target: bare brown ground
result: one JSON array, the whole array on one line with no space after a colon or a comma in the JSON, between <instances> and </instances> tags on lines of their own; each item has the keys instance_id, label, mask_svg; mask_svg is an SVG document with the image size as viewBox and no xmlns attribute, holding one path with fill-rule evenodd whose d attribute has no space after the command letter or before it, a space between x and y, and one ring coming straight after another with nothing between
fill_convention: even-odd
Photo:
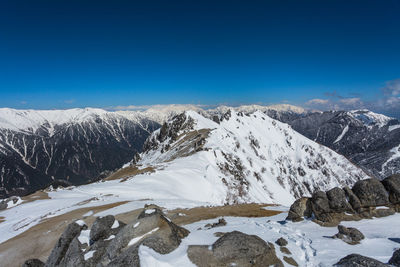
<instances>
[{"instance_id":1,"label":"bare brown ground","mask_svg":"<svg viewBox=\"0 0 400 267\"><path fill-rule=\"evenodd\" d=\"M24 202L21 204L32 202L37 200L50 199L50 196L49 198L48 193L41 190L32 194L25 196L21 198Z\"/></svg>"},{"instance_id":2,"label":"bare brown ground","mask_svg":"<svg viewBox=\"0 0 400 267\"><path fill-rule=\"evenodd\" d=\"M21 266L27 259L36 258L45 261L67 225L73 221L79 219L83 219L88 226L92 225L96 217L92 215L83 218L83 215L90 211L97 213L126 203L128 202L120 202L101 206L84 208L78 209L56 217L45 219L39 224L31 228L19 235L0 244L0 266ZM173 222L179 225L184 225L203 220L211 219L223 216L250 217L266 217L276 215L281 211L269 210L263 208L274 205L264 204L241 204L236 205L202 207L198 207L190 209L179 209L171 210L166 212L167 216L171 218ZM115 216L118 220L129 223L136 219L143 209L137 209L129 212L119 214ZM179 217L179 213L186 215Z\"/></svg>"},{"instance_id":3,"label":"bare brown ground","mask_svg":"<svg viewBox=\"0 0 400 267\"><path fill-rule=\"evenodd\" d=\"M4 222L4 220L5 222L4 217L0 216L0 223Z\"/></svg>"},{"instance_id":4,"label":"bare brown ground","mask_svg":"<svg viewBox=\"0 0 400 267\"><path fill-rule=\"evenodd\" d=\"M45 261L67 225L75 220L80 219L88 212L92 211L95 213L103 211L127 203L125 202L119 202L101 206L83 208L75 210L65 214L43 220L40 224L36 225L19 235L0 244L0 266L20 266L28 259L33 258L37 258L43 261ZM89 225L91 225L95 219L92 215L82 219Z\"/></svg>"},{"instance_id":5,"label":"bare brown ground","mask_svg":"<svg viewBox=\"0 0 400 267\"><path fill-rule=\"evenodd\" d=\"M122 182L126 181L129 177L145 173L150 173L155 171L154 168L150 167L145 167L147 168L140 169L136 166L130 166L125 168L124 168L117 171L106 178L104 179L107 180L115 180L123 178L125 178L120 181Z\"/></svg>"},{"instance_id":6,"label":"bare brown ground","mask_svg":"<svg viewBox=\"0 0 400 267\"><path fill-rule=\"evenodd\" d=\"M190 209L177 209L168 211L167 215L173 220L173 222L179 225L183 225L193 223L201 220L205 220L212 219L224 216L243 217L267 217L276 215L282 212L273 210L267 210L263 207L274 206L267 204L238 204L234 205L203 207L198 207ZM179 213L187 215L185 216L178 216Z\"/></svg>"}]
</instances>

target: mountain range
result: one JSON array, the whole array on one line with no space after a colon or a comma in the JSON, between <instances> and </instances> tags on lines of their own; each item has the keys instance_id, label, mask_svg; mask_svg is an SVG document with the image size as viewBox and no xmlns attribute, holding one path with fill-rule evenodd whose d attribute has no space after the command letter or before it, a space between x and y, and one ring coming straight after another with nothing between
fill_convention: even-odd
<instances>
[{"instance_id":1,"label":"mountain range","mask_svg":"<svg viewBox=\"0 0 400 267\"><path fill-rule=\"evenodd\" d=\"M216 171L220 188L229 187L234 197L225 194L224 199L231 202L238 196L243 199L257 197L258 192L269 194L271 199L283 192L286 199L290 196L294 198L320 187L324 188L323 183L351 183L366 174L380 178L400 170L400 124L398 120L365 110L320 112L289 105L260 106L254 105L235 107L220 106L212 109L206 109L193 105L171 105L153 107L131 111L107 111L93 108L49 111L0 109L0 198L12 195L23 195L48 186L62 179L64 183L83 184L104 178L134 158L136 164L157 165L200 154L196 150L204 149L204 144L210 142L216 145L206 148L215 152L207 153L208 164ZM206 129L194 122L188 129L176 122L180 117L187 116L206 123ZM319 166L309 167L319 161L314 155L321 155L320 161L326 163L325 168ZM353 170L346 174L337 170L341 163L344 170ZM187 131L193 132L195 128L200 135L187 136ZM171 150L171 146L175 145L179 139L178 151ZM325 147L331 148L348 159L338 155ZM185 141L177 137L185 132ZM353 163L361 167L363 172L353 167ZM134 156L141 152L141 160ZM267 183L269 188L263 188Z\"/></svg>"}]
</instances>

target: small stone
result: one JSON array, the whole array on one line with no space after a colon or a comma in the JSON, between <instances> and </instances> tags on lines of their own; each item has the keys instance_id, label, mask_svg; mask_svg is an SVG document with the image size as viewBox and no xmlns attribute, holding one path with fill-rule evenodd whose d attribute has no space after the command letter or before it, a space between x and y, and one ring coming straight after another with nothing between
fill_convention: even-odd
<instances>
[{"instance_id":1,"label":"small stone","mask_svg":"<svg viewBox=\"0 0 400 267\"><path fill-rule=\"evenodd\" d=\"M276 244L280 246L286 246L288 244L287 240L281 237L275 241Z\"/></svg>"}]
</instances>

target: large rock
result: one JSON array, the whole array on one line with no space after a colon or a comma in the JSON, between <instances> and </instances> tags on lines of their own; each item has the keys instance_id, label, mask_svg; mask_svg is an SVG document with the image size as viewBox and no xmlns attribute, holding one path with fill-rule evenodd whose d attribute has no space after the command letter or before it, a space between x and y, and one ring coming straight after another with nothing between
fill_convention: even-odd
<instances>
[{"instance_id":1,"label":"large rock","mask_svg":"<svg viewBox=\"0 0 400 267\"><path fill-rule=\"evenodd\" d=\"M362 207L372 207L381 206L389 204L389 196L383 185L379 180L375 179L367 179L356 182L352 189L353 193L359 198Z\"/></svg>"},{"instance_id":2,"label":"large rock","mask_svg":"<svg viewBox=\"0 0 400 267\"><path fill-rule=\"evenodd\" d=\"M22 266L23 267L43 267L46 265L43 262L38 259L30 259L26 261L25 262Z\"/></svg>"},{"instance_id":3,"label":"large rock","mask_svg":"<svg viewBox=\"0 0 400 267\"><path fill-rule=\"evenodd\" d=\"M356 211L360 210L361 206L361 203L359 199L354 193L348 186L345 186L343 189L345 193L348 200L348 201L354 210Z\"/></svg>"},{"instance_id":4,"label":"large rock","mask_svg":"<svg viewBox=\"0 0 400 267\"><path fill-rule=\"evenodd\" d=\"M232 232L226 233L214 243L211 247L202 245L193 245L188 247L188 257L193 263L200 267L234 266L240 266L245 267L250 266L254 267L275 266L283 266L282 262L276 257L274 245L266 242L257 236L253 235L249 235L236 231Z\"/></svg>"},{"instance_id":5,"label":"large rock","mask_svg":"<svg viewBox=\"0 0 400 267\"><path fill-rule=\"evenodd\" d=\"M347 200L346 195L344 190L338 187L336 187L326 192L326 194L329 200L329 208L335 212L345 212L352 211L352 207L351 206Z\"/></svg>"},{"instance_id":6,"label":"large rock","mask_svg":"<svg viewBox=\"0 0 400 267\"><path fill-rule=\"evenodd\" d=\"M377 260L367 257L357 254L351 254L343 258L337 263L333 266L344 267L387 267L387 265Z\"/></svg>"},{"instance_id":7,"label":"large rock","mask_svg":"<svg viewBox=\"0 0 400 267\"><path fill-rule=\"evenodd\" d=\"M126 257L130 255L120 254L128 247L134 246L142 244L151 248L161 254L166 254L171 252L178 247L182 239L188 235L189 231L172 223L162 212L162 211L156 208L152 208L150 209L145 209L138 217L138 219L122 228L111 242L107 249L107 254L110 260L114 262L118 262L117 258ZM134 254L132 257L136 257Z\"/></svg>"},{"instance_id":8,"label":"large rock","mask_svg":"<svg viewBox=\"0 0 400 267\"><path fill-rule=\"evenodd\" d=\"M59 267L67 267L71 266L78 267L84 267L85 265L84 255L83 254L81 244L78 239L79 238L74 238L70 244L63 258L58 266Z\"/></svg>"},{"instance_id":9,"label":"large rock","mask_svg":"<svg viewBox=\"0 0 400 267\"><path fill-rule=\"evenodd\" d=\"M334 235L334 238L337 238L342 240L347 243L352 245L359 244L359 242L365 238L364 236L358 229L349 227L350 228L344 227L346 226L339 225L338 228L338 234Z\"/></svg>"},{"instance_id":10,"label":"large rock","mask_svg":"<svg viewBox=\"0 0 400 267\"><path fill-rule=\"evenodd\" d=\"M389 194L389 199L391 203L395 204L399 204L400 202L400 174L396 174L388 177L383 180L382 183Z\"/></svg>"},{"instance_id":11,"label":"large rock","mask_svg":"<svg viewBox=\"0 0 400 267\"><path fill-rule=\"evenodd\" d=\"M393 254L390 260L389 259L389 264L393 265L394 266L399 267L400 265L400 249L397 249Z\"/></svg>"},{"instance_id":12,"label":"large rock","mask_svg":"<svg viewBox=\"0 0 400 267\"><path fill-rule=\"evenodd\" d=\"M49 267L58 266L64 257L73 239L79 235L82 229L86 229L88 227L84 224L79 224L75 222L72 222L74 223L69 224L59 239L57 243L51 252L51 253L46 263L46 266Z\"/></svg>"},{"instance_id":13,"label":"large rock","mask_svg":"<svg viewBox=\"0 0 400 267\"><path fill-rule=\"evenodd\" d=\"M302 221L304 217L311 217L312 213L311 206L311 202L309 198L307 198L303 197L295 201L291 206L286 219L289 220L296 222L298 221Z\"/></svg>"},{"instance_id":14,"label":"large rock","mask_svg":"<svg viewBox=\"0 0 400 267\"><path fill-rule=\"evenodd\" d=\"M119 231L125 224L115 219L113 215L106 215L108 216L100 217L96 218L96 219L92 226L90 233L90 238L91 242L97 241L97 240L101 239L105 239L109 237L110 235L114 235L118 233Z\"/></svg>"}]
</instances>

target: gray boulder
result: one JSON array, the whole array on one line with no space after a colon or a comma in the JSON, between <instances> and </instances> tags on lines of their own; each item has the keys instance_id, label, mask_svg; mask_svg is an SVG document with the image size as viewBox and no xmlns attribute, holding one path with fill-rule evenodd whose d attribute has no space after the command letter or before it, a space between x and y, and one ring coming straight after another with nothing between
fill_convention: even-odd
<instances>
[{"instance_id":1,"label":"gray boulder","mask_svg":"<svg viewBox=\"0 0 400 267\"><path fill-rule=\"evenodd\" d=\"M257 236L253 235L249 235L236 231L225 234L214 243L211 247L202 245L195 245L189 246L187 253L190 260L195 264L200 267L234 266L250 267L259 266L259 267L270 266L283 266L282 262L277 258L273 244L266 242Z\"/></svg>"},{"instance_id":2,"label":"gray boulder","mask_svg":"<svg viewBox=\"0 0 400 267\"><path fill-rule=\"evenodd\" d=\"M96 218L95 222L93 224L90 233L90 238L91 242L97 241L97 240L101 239L105 239L109 237L110 235L114 235L118 233L121 228L126 225L124 223L117 220L117 222L113 215L106 215L108 216L100 217ZM113 226L116 225L115 229Z\"/></svg>"},{"instance_id":3,"label":"gray boulder","mask_svg":"<svg viewBox=\"0 0 400 267\"><path fill-rule=\"evenodd\" d=\"M336 187L326 192L329 201L329 205L330 209L336 212L343 212L352 211L352 207L351 206L347 200L346 195L344 190L338 187Z\"/></svg>"},{"instance_id":4,"label":"gray boulder","mask_svg":"<svg viewBox=\"0 0 400 267\"><path fill-rule=\"evenodd\" d=\"M381 206L389 204L389 196L384 187L382 183L379 180L371 178L373 179L367 179L356 182L352 189L353 193L359 198L362 207L372 207Z\"/></svg>"},{"instance_id":5,"label":"gray boulder","mask_svg":"<svg viewBox=\"0 0 400 267\"><path fill-rule=\"evenodd\" d=\"M26 261L25 262L22 266L23 267L43 267L46 265L43 262L38 259L30 259Z\"/></svg>"},{"instance_id":6,"label":"gray boulder","mask_svg":"<svg viewBox=\"0 0 400 267\"><path fill-rule=\"evenodd\" d=\"M79 267L84 267L85 265L84 255L83 254L81 244L78 239L79 238L74 238L70 244L66 252L59 265L56 266L61 267L66 267L70 266Z\"/></svg>"},{"instance_id":7,"label":"gray boulder","mask_svg":"<svg viewBox=\"0 0 400 267\"><path fill-rule=\"evenodd\" d=\"M394 266L399 267L400 265L400 249L397 249L393 254L390 260L389 259L389 264L393 265Z\"/></svg>"},{"instance_id":8,"label":"gray boulder","mask_svg":"<svg viewBox=\"0 0 400 267\"><path fill-rule=\"evenodd\" d=\"M377 260L367 257L357 254L350 254L342 259L333 266L344 267L387 267L387 265Z\"/></svg>"},{"instance_id":9,"label":"gray boulder","mask_svg":"<svg viewBox=\"0 0 400 267\"><path fill-rule=\"evenodd\" d=\"M303 197L303 198L298 199L292 204L288 213L287 220L290 220L295 222L302 221L304 217L311 217L312 214L311 203L310 199L308 198Z\"/></svg>"},{"instance_id":10,"label":"gray boulder","mask_svg":"<svg viewBox=\"0 0 400 267\"><path fill-rule=\"evenodd\" d=\"M0 204L0 210L4 210L7 209L8 205L7 202L3 201L1 201Z\"/></svg>"},{"instance_id":11,"label":"gray boulder","mask_svg":"<svg viewBox=\"0 0 400 267\"><path fill-rule=\"evenodd\" d=\"M145 209L138 217L138 219L123 227L118 233L107 248L107 254L109 259L113 260L119 256L123 250L131 246L142 244L151 248L161 254L166 254L171 252L178 247L182 239L188 235L189 231L172 223L162 212L161 210L155 208L153 209ZM137 241L132 243L132 240Z\"/></svg>"},{"instance_id":12,"label":"gray boulder","mask_svg":"<svg viewBox=\"0 0 400 267\"><path fill-rule=\"evenodd\" d=\"M348 186L345 186L343 189L345 193L348 200L348 201L354 210L357 211L361 208L361 203L359 199L354 193Z\"/></svg>"},{"instance_id":13,"label":"gray boulder","mask_svg":"<svg viewBox=\"0 0 400 267\"><path fill-rule=\"evenodd\" d=\"M389 199L391 203L395 204L399 204L400 202L400 174L396 174L388 177L383 180L382 183L389 194Z\"/></svg>"},{"instance_id":14,"label":"gray boulder","mask_svg":"<svg viewBox=\"0 0 400 267\"><path fill-rule=\"evenodd\" d=\"M61 261L64 257L73 239L79 235L82 229L86 229L87 227L86 225L82 225L82 226L75 222L69 224L59 239L57 243L51 252L49 257L46 263L46 266L50 267L57 266L59 265Z\"/></svg>"},{"instance_id":15,"label":"gray boulder","mask_svg":"<svg viewBox=\"0 0 400 267\"><path fill-rule=\"evenodd\" d=\"M365 238L364 236L358 229L349 227L349 228L346 227L342 225L338 225L338 234L337 234L332 237L340 239L347 243L352 245L359 244L359 242Z\"/></svg>"},{"instance_id":16,"label":"gray boulder","mask_svg":"<svg viewBox=\"0 0 400 267\"><path fill-rule=\"evenodd\" d=\"M288 241L285 239L281 237L275 241L276 244L280 246L280 247L285 246L288 244Z\"/></svg>"}]
</instances>

